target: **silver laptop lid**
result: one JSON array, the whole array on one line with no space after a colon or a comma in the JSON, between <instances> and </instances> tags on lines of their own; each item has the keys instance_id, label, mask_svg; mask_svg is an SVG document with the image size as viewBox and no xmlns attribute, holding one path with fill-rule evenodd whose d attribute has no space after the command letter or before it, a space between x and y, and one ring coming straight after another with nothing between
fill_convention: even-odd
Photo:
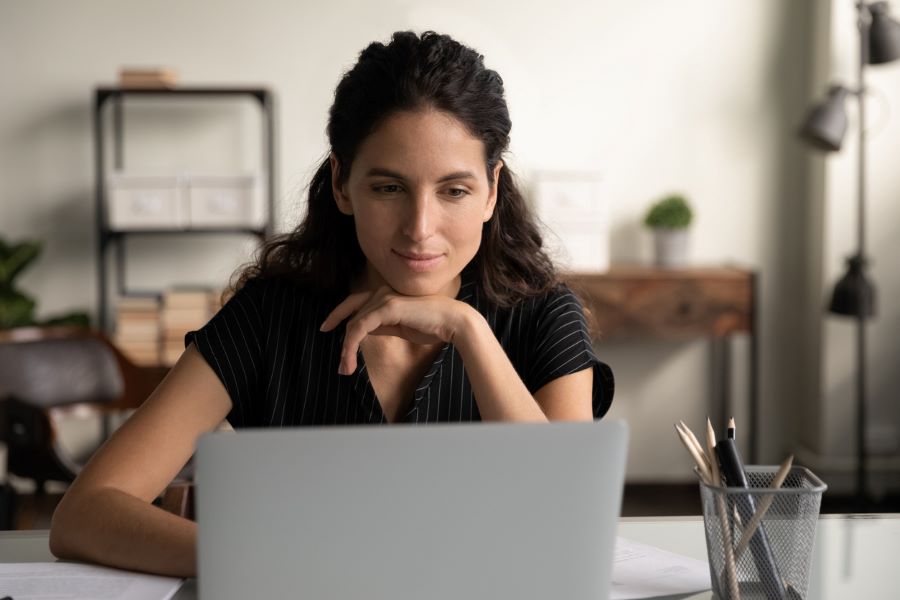
<instances>
[{"instance_id":1,"label":"silver laptop lid","mask_svg":"<svg viewBox=\"0 0 900 600\"><path fill-rule=\"evenodd\" d=\"M197 458L198 580L200 599L276 598L397 600L530 599L596 600L607 598L622 491L628 430L621 420L591 423L484 424L261 430L209 434L200 439Z\"/></svg>"}]
</instances>

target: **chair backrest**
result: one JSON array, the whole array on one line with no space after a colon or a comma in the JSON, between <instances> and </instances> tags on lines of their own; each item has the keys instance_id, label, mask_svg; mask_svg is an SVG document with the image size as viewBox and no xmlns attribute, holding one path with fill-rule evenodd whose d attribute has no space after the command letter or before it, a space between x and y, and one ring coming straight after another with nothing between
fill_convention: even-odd
<instances>
[{"instance_id":1,"label":"chair backrest","mask_svg":"<svg viewBox=\"0 0 900 600\"><path fill-rule=\"evenodd\" d=\"M98 339L86 337L46 339L31 341L10 341L0 342L0 398L13 397L24 403L43 408L48 408L78 403L108 404L117 400L123 394L123 380L116 358L108 346Z\"/></svg>"}]
</instances>

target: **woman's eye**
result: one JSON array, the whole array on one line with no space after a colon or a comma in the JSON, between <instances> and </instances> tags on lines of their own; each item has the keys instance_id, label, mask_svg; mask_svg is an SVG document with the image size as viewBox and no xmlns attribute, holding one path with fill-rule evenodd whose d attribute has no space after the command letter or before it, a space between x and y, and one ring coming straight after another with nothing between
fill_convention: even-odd
<instances>
[{"instance_id":1,"label":"woman's eye","mask_svg":"<svg viewBox=\"0 0 900 600\"><path fill-rule=\"evenodd\" d=\"M387 184L385 185L377 186L373 188L375 192L379 193L388 194L392 194L399 193L402 189L400 185L394 184Z\"/></svg>"},{"instance_id":2,"label":"woman's eye","mask_svg":"<svg viewBox=\"0 0 900 600\"><path fill-rule=\"evenodd\" d=\"M467 190L460 188L452 188L447 191L448 195L453 198L461 198L468 194Z\"/></svg>"}]
</instances>

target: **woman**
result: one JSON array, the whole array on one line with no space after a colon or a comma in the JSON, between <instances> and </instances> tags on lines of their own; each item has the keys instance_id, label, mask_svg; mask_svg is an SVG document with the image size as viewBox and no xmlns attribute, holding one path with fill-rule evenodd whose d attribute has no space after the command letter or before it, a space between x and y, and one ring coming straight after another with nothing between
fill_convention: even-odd
<instances>
[{"instance_id":1,"label":"woman","mask_svg":"<svg viewBox=\"0 0 900 600\"><path fill-rule=\"evenodd\" d=\"M235 295L204 328L188 335L186 352L151 397L93 458L70 488L54 515L50 543L55 556L184 577L196 574L196 525L150 504L191 457L198 437L227 419L234 427L492 420L515 421L588 420L606 413L613 391L611 372L593 354L581 306L568 288L559 284L513 176L502 160L511 127L500 77L484 67L481 56L444 35L396 33L389 44L372 43L338 85L328 125L331 152L311 181L306 218L296 231L266 245L256 264L242 272Z\"/></svg>"}]
</instances>

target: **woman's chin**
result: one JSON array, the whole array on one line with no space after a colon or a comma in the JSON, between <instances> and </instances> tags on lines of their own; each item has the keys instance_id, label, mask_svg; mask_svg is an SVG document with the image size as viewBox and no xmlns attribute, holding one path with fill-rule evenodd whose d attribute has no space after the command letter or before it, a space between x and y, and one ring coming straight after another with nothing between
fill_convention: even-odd
<instances>
[{"instance_id":1,"label":"woman's chin","mask_svg":"<svg viewBox=\"0 0 900 600\"><path fill-rule=\"evenodd\" d=\"M427 296L440 294L443 288L438 285L419 284L415 283L404 282L396 285L388 284L401 295L410 296Z\"/></svg>"},{"instance_id":2,"label":"woman's chin","mask_svg":"<svg viewBox=\"0 0 900 600\"><path fill-rule=\"evenodd\" d=\"M388 279L388 285L398 293L406 296L455 295L458 286L454 285L454 279L446 280L442 278L432 277L394 277L392 281Z\"/></svg>"}]
</instances>

